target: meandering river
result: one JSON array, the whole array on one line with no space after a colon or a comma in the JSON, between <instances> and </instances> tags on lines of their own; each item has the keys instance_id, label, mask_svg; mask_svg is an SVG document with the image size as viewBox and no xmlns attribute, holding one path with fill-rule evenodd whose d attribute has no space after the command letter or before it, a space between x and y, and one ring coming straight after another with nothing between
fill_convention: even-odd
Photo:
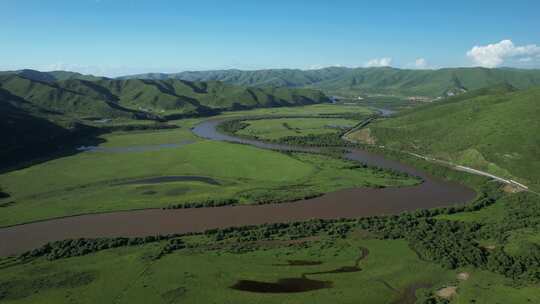
<instances>
[{"instance_id":1,"label":"meandering river","mask_svg":"<svg viewBox=\"0 0 540 304\"><path fill-rule=\"evenodd\" d=\"M354 218L373 215L392 214L423 208L433 208L465 203L475 198L475 192L469 188L457 183L445 181L431 176L412 167L370 152L355 149L346 155L349 159L376 166L397 170L421 177L425 181L419 185L408 187L375 189L371 188L356 188L332 192L316 198L281 204L231 206L219 207L169 210L153 209L116 212L75 216L48 220L9 227L0 229L0 256L19 254L49 242L64 239L85 237L89 238L125 236L129 237L176 233L199 232L213 228L304 220L315 218L329 219L336 218ZM316 147L295 147L239 138L219 133L216 128L223 119L212 119L203 122L193 128L193 132L201 137L213 140L246 144L265 149L305 151L319 151Z\"/></svg>"}]
</instances>

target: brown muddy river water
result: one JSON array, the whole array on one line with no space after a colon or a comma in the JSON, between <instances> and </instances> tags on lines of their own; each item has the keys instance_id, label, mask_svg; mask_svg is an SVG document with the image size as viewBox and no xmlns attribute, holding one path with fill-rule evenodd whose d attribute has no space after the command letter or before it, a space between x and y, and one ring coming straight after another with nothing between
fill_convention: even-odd
<instances>
[{"instance_id":1,"label":"brown muddy river water","mask_svg":"<svg viewBox=\"0 0 540 304\"><path fill-rule=\"evenodd\" d=\"M368 164L409 173L423 178L424 182L420 185L408 187L375 189L371 188L357 188L338 191L314 198L289 203L260 205L252 205L170 210L153 209L83 215L49 220L4 228L0 228L0 256L19 254L52 241L74 238L118 237L123 236L129 237L190 232L199 232L213 228L305 220L313 218L331 219L336 218L353 218L376 215L393 214L423 208L433 208L465 203L475 197L475 191L462 185L437 179L411 167L369 152L353 149L347 156L351 159ZM215 127L224 120L208 120L196 126L192 131L197 135L208 139L247 144L266 149L305 151L317 151L317 148L293 147L266 143L238 138L218 133Z\"/></svg>"}]
</instances>

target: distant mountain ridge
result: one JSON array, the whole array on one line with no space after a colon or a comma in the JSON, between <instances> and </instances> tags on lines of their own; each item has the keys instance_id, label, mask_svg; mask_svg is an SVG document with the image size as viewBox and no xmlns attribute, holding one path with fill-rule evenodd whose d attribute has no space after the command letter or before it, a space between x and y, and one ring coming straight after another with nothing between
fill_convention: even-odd
<instances>
[{"instance_id":1,"label":"distant mountain ridge","mask_svg":"<svg viewBox=\"0 0 540 304\"><path fill-rule=\"evenodd\" d=\"M193 116L209 114L222 110L245 109L259 107L290 106L326 102L330 101L323 93L310 89L268 88L254 88L237 86L215 81L204 82L169 79L163 80L132 79L124 80L102 78L94 80L85 80L74 74L55 73L56 77L60 76L66 80L53 81L40 74L38 80L27 78L28 74L36 77L35 73L24 72L20 74L8 74L0 75L0 87L24 102L10 102L13 106L21 108L32 109L36 112L43 111L80 118L97 117L113 118L118 117L154 119L173 115L182 116Z\"/></svg>"},{"instance_id":2,"label":"distant mountain ridge","mask_svg":"<svg viewBox=\"0 0 540 304\"><path fill-rule=\"evenodd\" d=\"M121 124L140 124L133 119L141 119L159 121L216 114L224 110L248 109L262 107L293 106L329 102L329 98L321 92L313 89L291 88L258 88L237 86L215 81L204 82L169 79L163 80L146 80L136 79L124 80L101 78L89 78L84 75L70 72L58 72L46 73L26 70L15 73L0 73L0 135L2 139L0 146L0 159L4 160L0 165L0 169L17 164L23 161L39 157L47 151L54 151L72 141L100 132L100 127L107 127L103 122L110 125Z\"/></svg>"},{"instance_id":3,"label":"distant mountain ridge","mask_svg":"<svg viewBox=\"0 0 540 304\"><path fill-rule=\"evenodd\" d=\"M177 73L149 73L117 77L116 80L129 80L133 79L150 80L165 80L172 79L196 82L218 81L233 85L263 88L270 87L305 88L312 88L321 90L328 94L353 96L367 94L385 94L407 96L425 96L429 97L450 96L455 94L500 84L508 84L519 89L524 89L540 84L540 69L532 70L508 68L500 68L492 69L476 67L466 68L445 68L434 70L421 70L401 69L388 67L370 68L329 67L315 70L285 69L245 70L232 69L226 70L188 71ZM45 82L53 82L74 79L94 81L105 80L112 80L108 78L63 71L42 72L30 70L0 72L0 76L14 74L30 79Z\"/></svg>"},{"instance_id":4,"label":"distant mountain ridge","mask_svg":"<svg viewBox=\"0 0 540 304\"><path fill-rule=\"evenodd\" d=\"M520 89L524 89L536 85L540 85L540 70L530 70L503 68L496 69L478 68L447 68L435 70L411 70L386 67L378 68L361 68L330 67L316 70L282 69L274 69L249 71L235 70L191 71L170 74L154 73L124 76L119 79L179 79L193 81L205 81L214 80L237 85L244 85L260 87L309 87L323 90L327 93L338 94L390 94L410 96L416 95L433 97L453 95L453 94L499 84L508 84Z\"/></svg>"},{"instance_id":5,"label":"distant mountain ridge","mask_svg":"<svg viewBox=\"0 0 540 304\"><path fill-rule=\"evenodd\" d=\"M0 71L0 76L12 75L16 75L32 80L45 82L50 83L57 81L61 81L65 80L74 79L87 80L92 81L108 79L107 77L96 76L92 75L83 74L75 72L58 70L59 71L53 71L43 72L35 70L29 69L21 69L23 70L7 71Z\"/></svg>"}]
</instances>

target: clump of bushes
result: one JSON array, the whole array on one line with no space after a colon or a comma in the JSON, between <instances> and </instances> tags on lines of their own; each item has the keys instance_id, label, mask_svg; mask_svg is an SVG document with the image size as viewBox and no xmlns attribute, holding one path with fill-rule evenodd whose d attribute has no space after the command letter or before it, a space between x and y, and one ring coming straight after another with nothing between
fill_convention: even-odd
<instances>
[{"instance_id":1,"label":"clump of bushes","mask_svg":"<svg viewBox=\"0 0 540 304\"><path fill-rule=\"evenodd\" d=\"M163 256L164 255L174 252L174 251L183 249L187 247L186 243L180 238L176 238L169 240L167 244L165 245L160 253L158 258Z\"/></svg>"},{"instance_id":2,"label":"clump of bushes","mask_svg":"<svg viewBox=\"0 0 540 304\"><path fill-rule=\"evenodd\" d=\"M183 209L192 208L213 207L217 207L230 205L234 205L239 203L239 200L234 198L228 198L226 199L209 199L202 201L188 202L176 204L172 204L165 207L162 209Z\"/></svg>"},{"instance_id":3,"label":"clump of bushes","mask_svg":"<svg viewBox=\"0 0 540 304\"><path fill-rule=\"evenodd\" d=\"M308 185L297 185L295 186L283 187L279 187L267 189L253 189L245 191L239 194L241 198L259 205L281 203L286 202L290 202L307 199L318 197L324 194L319 192Z\"/></svg>"},{"instance_id":4,"label":"clump of bushes","mask_svg":"<svg viewBox=\"0 0 540 304\"><path fill-rule=\"evenodd\" d=\"M273 140L271 142L290 145L295 146L305 146L328 147L351 147L355 145L345 141L341 138L342 134L340 131L336 133L314 134L309 134L301 136L288 136Z\"/></svg>"},{"instance_id":5,"label":"clump of bushes","mask_svg":"<svg viewBox=\"0 0 540 304\"><path fill-rule=\"evenodd\" d=\"M118 125L114 125L101 127L98 129L105 131L105 132L126 131L131 131L154 130L159 130L176 129L180 127L179 126L160 122L157 122L153 124L136 124Z\"/></svg>"}]
</instances>

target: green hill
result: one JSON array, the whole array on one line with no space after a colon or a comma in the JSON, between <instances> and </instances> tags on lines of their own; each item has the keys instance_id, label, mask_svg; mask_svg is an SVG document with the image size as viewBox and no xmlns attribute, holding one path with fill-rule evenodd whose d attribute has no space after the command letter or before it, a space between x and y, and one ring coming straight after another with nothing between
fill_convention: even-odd
<instances>
[{"instance_id":1,"label":"green hill","mask_svg":"<svg viewBox=\"0 0 540 304\"><path fill-rule=\"evenodd\" d=\"M170 79L166 80L141 80L137 79L123 80L100 79L95 81L72 79L50 82L33 80L13 74L0 76L0 88L26 102L11 102L12 106L21 108L30 107L76 118L115 118L119 117L153 119L166 118L172 115L181 116L192 116L208 114L223 110L308 104L327 102L328 98L323 94L317 91L309 89L265 88L249 88L230 85L215 81L205 82L194 82Z\"/></svg>"},{"instance_id":2,"label":"green hill","mask_svg":"<svg viewBox=\"0 0 540 304\"><path fill-rule=\"evenodd\" d=\"M409 96L417 95L434 97L454 94L498 84L509 84L517 88L523 89L536 85L540 85L540 70L527 70L502 68L498 69L476 68L450 68L434 70L411 70L386 67L380 68L358 68L330 67L316 70L276 69L249 71L233 70L198 71L191 71L172 74L142 74L122 77L122 79L181 79L191 81L208 81L212 80L225 82L231 84L248 86L301 87L310 87L320 89L333 94L389 94Z\"/></svg>"},{"instance_id":3,"label":"green hill","mask_svg":"<svg viewBox=\"0 0 540 304\"><path fill-rule=\"evenodd\" d=\"M507 84L490 88L474 91L440 102L431 104L401 113L397 117L377 121L369 126L369 132L376 144L398 149L402 149L447 160L517 180L538 188L540 184L540 87L517 91Z\"/></svg>"},{"instance_id":4,"label":"green hill","mask_svg":"<svg viewBox=\"0 0 540 304\"><path fill-rule=\"evenodd\" d=\"M96 76L81 74L81 73L66 71L57 71L43 72L35 70L29 69L22 69L24 70L6 71L0 71L0 75L16 75L32 80L51 83L55 81L59 81L63 80L74 79L88 80L93 81L108 78Z\"/></svg>"},{"instance_id":5,"label":"green hill","mask_svg":"<svg viewBox=\"0 0 540 304\"><path fill-rule=\"evenodd\" d=\"M83 81L75 80L78 82L77 86L71 86L55 82L51 83L36 81L14 75L0 76L0 84L1 88L25 101L27 105L44 111L48 111L60 115L64 115L81 118L90 117L111 117L130 116L128 111L124 109L118 109L112 101L106 98L100 98L98 91L88 88ZM10 102L14 107L24 107L24 103L16 102ZM94 91L94 95L89 93L90 89Z\"/></svg>"},{"instance_id":6,"label":"green hill","mask_svg":"<svg viewBox=\"0 0 540 304\"><path fill-rule=\"evenodd\" d=\"M59 117L53 113L43 111L33 106L28 102L21 98L13 95L7 91L0 88L0 135L2 139L0 143L0 158L2 161L0 165L0 169L6 168L25 160L42 157L45 153L56 150L62 143L72 139L72 136L77 134L80 130L79 125Z\"/></svg>"},{"instance_id":7,"label":"green hill","mask_svg":"<svg viewBox=\"0 0 540 304\"><path fill-rule=\"evenodd\" d=\"M276 87L299 88L311 88L318 89L330 94L343 95L376 94L386 94L402 96L425 96L429 97L448 96L468 91L500 84L507 84L520 89L525 89L540 84L540 70L532 70L505 68L490 69L486 68L448 68L433 70L412 70L387 67L373 68L361 68L330 67L319 69L310 70L290 69L273 69L246 71L234 69L227 70L191 71L170 74L162 73L152 73L123 76L116 80L183 80L191 82L222 82L230 85L261 88ZM50 83L71 80L81 80L106 82L111 80L107 78L65 71L41 72L27 69L25 70L0 72L0 75L17 75L32 80ZM174 103L169 98L165 103Z\"/></svg>"},{"instance_id":8,"label":"green hill","mask_svg":"<svg viewBox=\"0 0 540 304\"><path fill-rule=\"evenodd\" d=\"M214 114L224 110L243 109L262 107L289 106L327 102L328 98L321 92L309 89L269 88L250 88L230 85L215 81L205 82L194 82L170 79L166 80L122 80L100 79L94 81L72 78L58 81L49 79L35 80L12 73L4 73L0 78L0 135L3 139L0 145L0 158L4 160L0 165L0 169L8 167L20 162L42 156L52 151L59 151L68 142L94 134L99 131L87 125L96 125L94 121L106 119L112 124L119 120L124 123L134 119L163 120Z\"/></svg>"}]
</instances>

